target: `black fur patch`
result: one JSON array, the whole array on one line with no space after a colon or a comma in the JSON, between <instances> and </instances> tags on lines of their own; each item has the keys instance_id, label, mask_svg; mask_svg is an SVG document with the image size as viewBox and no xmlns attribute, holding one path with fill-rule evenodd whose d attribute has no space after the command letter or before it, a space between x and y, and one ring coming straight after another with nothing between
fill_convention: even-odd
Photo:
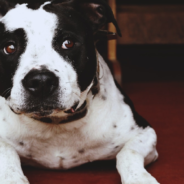
<instances>
[{"instance_id":1,"label":"black fur patch","mask_svg":"<svg viewBox=\"0 0 184 184\"><path fill-rule=\"evenodd\" d=\"M86 90L93 80L95 78L97 65L95 47L93 37L93 33L90 27L84 18L76 11L72 8L68 6L60 5L50 5L48 4L43 8L47 11L55 13L58 17L59 20L58 25L58 29L57 27L55 38L53 38L53 46L56 51L66 60L73 66L77 73L78 81L81 91L82 91ZM61 45L66 39L70 39L74 41L75 43L74 47L70 49L61 49Z\"/></svg>"},{"instance_id":2,"label":"black fur patch","mask_svg":"<svg viewBox=\"0 0 184 184\"><path fill-rule=\"evenodd\" d=\"M121 88L117 82L115 80L116 85L122 94L123 94L124 98L124 102L128 105L129 105L133 113L134 118L136 123L139 127L145 128L149 126L151 126L144 118L137 113L134 106L132 102L128 96L126 94Z\"/></svg>"},{"instance_id":3,"label":"black fur patch","mask_svg":"<svg viewBox=\"0 0 184 184\"><path fill-rule=\"evenodd\" d=\"M19 63L18 63L20 56L25 50L26 45L27 41L26 39L26 35L23 29L18 29L12 32L5 31L5 29L4 24L0 23L0 66L2 67L1 74L1 84L0 95L2 95L5 90L13 88L12 87L12 77L14 74L17 68ZM16 47L16 51L15 53L10 55L6 55L4 52L4 47L9 43L14 43Z\"/></svg>"}]
</instances>

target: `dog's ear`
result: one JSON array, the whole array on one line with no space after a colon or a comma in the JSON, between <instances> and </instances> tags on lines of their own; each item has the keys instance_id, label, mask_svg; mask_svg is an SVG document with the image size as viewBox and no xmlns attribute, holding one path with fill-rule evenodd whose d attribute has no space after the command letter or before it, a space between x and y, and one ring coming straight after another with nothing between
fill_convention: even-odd
<instances>
[{"instance_id":1,"label":"dog's ear","mask_svg":"<svg viewBox=\"0 0 184 184\"><path fill-rule=\"evenodd\" d=\"M15 6L15 4L7 0L0 0L0 17L2 17L11 9Z\"/></svg>"},{"instance_id":2,"label":"dog's ear","mask_svg":"<svg viewBox=\"0 0 184 184\"><path fill-rule=\"evenodd\" d=\"M57 3L61 2L66 3L78 10L86 18L90 24L94 32L98 31L101 28L106 24L112 22L116 28L117 30L118 35L121 36L121 32L118 26L117 22L114 17L113 13L110 7L106 1L104 0L54 0L53 3Z\"/></svg>"}]
</instances>

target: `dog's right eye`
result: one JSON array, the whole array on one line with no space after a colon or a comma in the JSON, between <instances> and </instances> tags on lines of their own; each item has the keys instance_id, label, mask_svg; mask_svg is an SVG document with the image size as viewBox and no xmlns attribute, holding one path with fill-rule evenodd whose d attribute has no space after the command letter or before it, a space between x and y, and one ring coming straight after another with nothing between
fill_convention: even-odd
<instances>
[{"instance_id":1,"label":"dog's right eye","mask_svg":"<svg viewBox=\"0 0 184 184\"><path fill-rule=\"evenodd\" d=\"M7 56L8 55L15 53L16 49L15 45L11 43L11 44L6 45L4 48L4 52Z\"/></svg>"},{"instance_id":2,"label":"dog's right eye","mask_svg":"<svg viewBox=\"0 0 184 184\"><path fill-rule=\"evenodd\" d=\"M63 42L61 47L63 48L61 49L66 49L64 50L69 49L70 49L74 47L74 41L73 41L69 39L68 39Z\"/></svg>"}]
</instances>

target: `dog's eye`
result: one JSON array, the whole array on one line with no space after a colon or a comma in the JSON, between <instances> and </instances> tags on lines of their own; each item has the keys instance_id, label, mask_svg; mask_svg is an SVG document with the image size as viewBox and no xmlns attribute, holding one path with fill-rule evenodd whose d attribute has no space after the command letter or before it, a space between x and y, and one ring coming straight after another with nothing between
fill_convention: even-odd
<instances>
[{"instance_id":1,"label":"dog's eye","mask_svg":"<svg viewBox=\"0 0 184 184\"><path fill-rule=\"evenodd\" d=\"M69 49L73 48L74 44L74 41L70 40L65 40L62 44L62 49Z\"/></svg>"},{"instance_id":2,"label":"dog's eye","mask_svg":"<svg viewBox=\"0 0 184 184\"><path fill-rule=\"evenodd\" d=\"M4 52L7 56L8 55L15 53L16 49L15 45L11 43L12 44L8 44L8 45L4 47Z\"/></svg>"}]
</instances>

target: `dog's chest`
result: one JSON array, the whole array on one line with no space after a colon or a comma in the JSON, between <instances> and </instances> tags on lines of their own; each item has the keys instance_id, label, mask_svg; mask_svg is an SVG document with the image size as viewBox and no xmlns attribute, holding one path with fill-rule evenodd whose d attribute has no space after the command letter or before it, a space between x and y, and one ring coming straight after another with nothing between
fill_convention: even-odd
<instances>
[{"instance_id":1,"label":"dog's chest","mask_svg":"<svg viewBox=\"0 0 184 184\"><path fill-rule=\"evenodd\" d=\"M120 149L121 149L121 145L116 146L116 141L111 138L112 135L105 134L105 136L100 133L100 130L95 132L90 132L83 129L75 129L75 130L57 135L57 130L53 136L46 138L47 136L40 138L35 135L30 136L18 137L14 140L13 144L21 158L23 164L25 164L37 166L41 166L49 168L62 169L67 169L72 167L96 160L109 159L115 158L115 156Z\"/></svg>"}]
</instances>

